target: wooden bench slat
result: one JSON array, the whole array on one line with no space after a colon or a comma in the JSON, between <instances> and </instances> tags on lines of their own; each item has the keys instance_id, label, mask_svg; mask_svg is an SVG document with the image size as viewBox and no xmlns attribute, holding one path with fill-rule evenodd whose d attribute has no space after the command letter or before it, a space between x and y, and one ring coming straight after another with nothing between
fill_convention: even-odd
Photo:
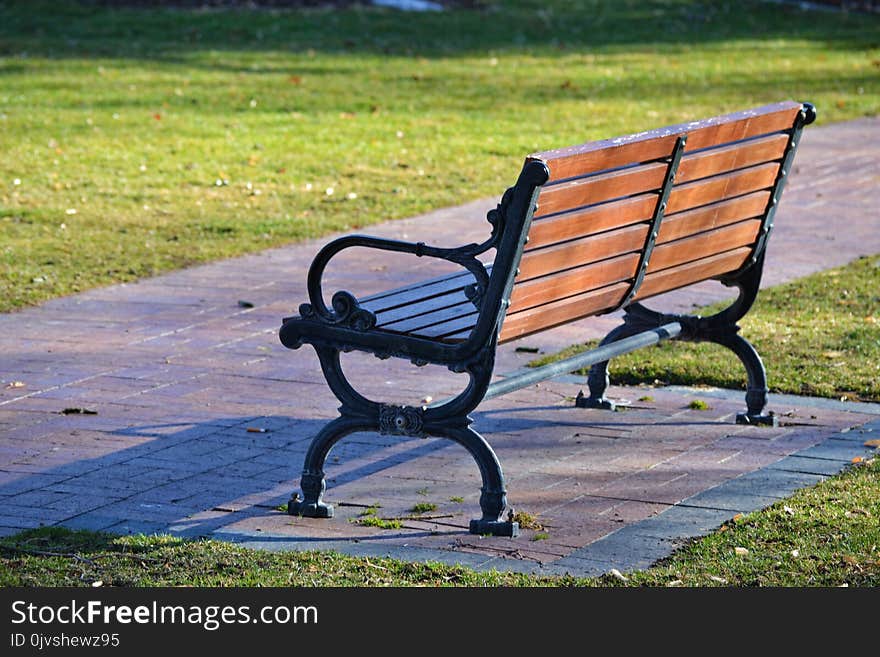
<instances>
[{"instance_id":1,"label":"wooden bench slat","mask_svg":"<svg viewBox=\"0 0 880 657\"><path fill-rule=\"evenodd\" d=\"M534 219L529 232L529 240L524 252L528 252L552 244L586 236L643 221L649 221L656 209L658 194L645 194L601 204L550 217Z\"/></svg>"},{"instance_id":2,"label":"wooden bench slat","mask_svg":"<svg viewBox=\"0 0 880 657\"><path fill-rule=\"evenodd\" d=\"M709 149L686 155L682 159L675 178L678 184L779 159L783 156L789 137L786 133L778 133L769 136L732 144L719 148Z\"/></svg>"},{"instance_id":3,"label":"wooden bench slat","mask_svg":"<svg viewBox=\"0 0 880 657\"><path fill-rule=\"evenodd\" d=\"M620 302L629 287L629 283L620 283L570 297L547 304L515 313L509 313L505 318L499 341L502 342L518 338L575 320L612 309Z\"/></svg>"},{"instance_id":4,"label":"wooden bench slat","mask_svg":"<svg viewBox=\"0 0 880 657\"><path fill-rule=\"evenodd\" d=\"M787 101L756 109L727 115L734 119L715 123L712 119L708 120L709 125L688 131L687 152L693 151L722 143L729 143L776 132L791 130L796 116L802 109L802 103Z\"/></svg>"},{"instance_id":5,"label":"wooden bench slat","mask_svg":"<svg viewBox=\"0 0 880 657\"><path fill-rule=\"evenodd\" d=\"M470 302L460 288L447 293L397 306L388 310L376 313L376 326L381 328L390 324L428 313L435 312L461 304Z\"/></svg>"},{"instance_id":6,"label":"wooden bench slat","mask_svg":"<svg viewBox=\"0 0 880 657\"><path fill-rule=\"evenodd\" d=\"M665 162L658 162L579 179L546 188L541 192L535 217L538 218L574 208L591 205L605 201L633 195L653 190L659 190L663 183L668 166Z\"/></svg>"},{"instance_id":7,"label":"wooden bench slat","mask_svg":"<svg viewBox=\"0 0 880 657\"><path fill-rule=\"evenodd\" d=\"M634 278L640 259L639 253L632 253L531 280L514 286L510 299L509 313L514 313L560 299L589 291Z\"/></svg>"},{"instance_id":8,"label":"wooden bench slat","mask_svg":"<svg viewBox=\"0 0 880 657\"><path fill-rule=\"evenodd\" d=\"M754 217L762 216L765 211L770 197L770 191L761 191L717 203L669 215L664 218L656 242L658 246L662 244L688 236Z\"/></svg>"},{"instance_id":9,"label":"wooden bench slat","mask_svg":"<svg viewBox=\"0 0 880 657\"><path fill-rule=\"evenodd\" d=\"M540 196L535 217L537 219L569 210L593 205L661 188L667 165L664 161L576 179L546 188ZM676 180L678 184L709 177L777 160L782 157L788 141L788 134L777 133L765 137L729 144L723 147L704 150L684 156L676 174Z\"/></svg>"},{"instance_id":10,"label":"wooden bench slat","mask_svg":"<svg viewBox=\"0 0 880 657\"><path fill-rule=\"evenodd\" d=\"M660 270L704 258L713 254L732 250L738 247L754 245L762 224L761 219L751 219L672 242L657 246L650 257L647 275Z\"/></svg>"},{"instance_id":11,"label":"wooden bench slat","mask_svg":"<svg viewBox=\"0 0 880 657\"><path fill-rule=\"evenodd\" d=\"M462 290L467 286L475 282L473 275L466 271L465 272L447 275L369 296L359 300L360 306L377 314L405 305Z\"/></svg>"},{"instance_id":12,"label":"wooden bench slat","mask_svg":"<svg viewBox=\"0 0 880 657\"><path fill-rule=\"evenodd\" d=\"M774 184L779 168L779 164L774 162L745 169L707 179L675 186L671 191L668 202L666 212L670 214L756 191L770 188Z\"/></svg>"},{"instance_id":13,"label":"wooden bench slat","mask_svg":"<svg viewBox=\"0 0 880 657\"><path fill-rule=\"evenodd\" d=\"M580 239L558 244L542 249L524 253L520 262L518 282L602 260L627 253L642 251L648 231L648 225L644 222L619 229Z\"/></svg>"},{"instance_id":14,"label":"wooden bench slat","mask_svg":"<svg viewBox=\"0 0 880 657\"><path fill-rule=\"evenodd\" d=\"M687 152L698 150L711 145L737 141L765 134L791 129L795 116L801 109L801 103L786 101L743 112L738 112L700 121L685 123L627 136L532 154L529 159L544 161L549 166L551 183L597 171L665 158L671 155L677 136L683 134L688 134Z\"/></svg>"},{"instance_id":15,"label":"wooden bench slat","mask_svg":"<svg viewBox=\"0 0 880 657\"><path fill-rule=\"evenodd\" d=\"M524 254L578 238L583 238L612 229L650 220L657 199L656 195L644 195L567 214L544 219L533 224ZM679 211L665 216L657 240L658 244L763 214L770 196L770 191L763 190L728 199L709 205Z\"/></svg>"},{"instance_id":16,"label":"wooden bench slat","mask_svg":"<svg viewBox=\"0 0 880 657\"><path fill-rule=\"evenodd\" d=\"M420 333L421 329L445 322L458 319L463 316L476 314L477 309L470 301L461 303L447 307L436 309L430 312L416 314L397 321L384 324L379 328L383 330L399 333L412 334Z\"/></svg>"},{"instance_id":17,"label":"wooden bench slat","mask_svg":"<svg viewBox=\"0 0 880 657\"><path fill-rule=\"evenodd\" d=\"M473 313L444 322L435 324L410 332L409 335L413 335L418 337L437 340L455 341L459 338L449 339L447 337L462 333L468 334L475 325L478 317L475 308Z\"/></svg>"},{"instance_id":18,"label":"wooden bench slat","mask_svg":"<svg viewBox=\"0 0 880 657\"><path fill-rule=\"evenodd\" d=\"M738 270L748 260L753 250L749 247L742 247L732 251L646 275L644 280L633 300L640 300L687 285L720 276Z\"/></svg>"}]
</instances>

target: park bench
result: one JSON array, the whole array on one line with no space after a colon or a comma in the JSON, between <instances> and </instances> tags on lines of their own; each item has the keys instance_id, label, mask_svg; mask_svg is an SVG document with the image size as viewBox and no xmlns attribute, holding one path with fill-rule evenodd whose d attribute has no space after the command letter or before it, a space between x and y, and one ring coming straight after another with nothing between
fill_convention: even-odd
<instances>
[{"instance_id":1,"label":"park bench","mask_svg":"<svg viewBox=\"0 0 880 657\"><path fill-rule=\"evenodd\" d=\"M519 529L510 512L503 518L507 502L501 464L485 439L472 428L470 414L481 401L589 365L588 394L578 395L577 406L611 409L614 403L605 398L608 359L666 339L715 342L734 351L747 373L746 410L737 416L737 423L775 423L774 415L763 413L767 402L766 374L758 353L738 332L737 322L749 311L759 288L767 240L803 127L816 119L811 104L783 102L749 110L622 137L533 154L527 157L517 181L487 215L492 232L483 243L450 248L358 235L344 236L324 246L314 258L307 277L309 302L299 306L299 316L283 319L280 341L293 350L307 343L315 348L328 386L341 402L340 416L327 424L312 440L305 459L300 486L287 505L290 515L331 518L334 507L324 502L324 462L335 442L358 430L405 436L447 437L465 447L476 461L482 478L480 518L469 522L472 533L515 536ZM410 360L417 365L438 364L469 375L467 387L455 397L418 407L372 401L355 390L342 371L339 353L353 350ZM461 271L358 299L347 291L337 291L327 306L321 280L330 259L353 246L448 260L461 267ZM597 348L565 360L492 382L497 345L587 317L622 309L625 322L606 336ZM642 300L711 278L739 289L738 297L727 309L708 317L663 314L644 307Z\"/></svg>"}]
</instances>

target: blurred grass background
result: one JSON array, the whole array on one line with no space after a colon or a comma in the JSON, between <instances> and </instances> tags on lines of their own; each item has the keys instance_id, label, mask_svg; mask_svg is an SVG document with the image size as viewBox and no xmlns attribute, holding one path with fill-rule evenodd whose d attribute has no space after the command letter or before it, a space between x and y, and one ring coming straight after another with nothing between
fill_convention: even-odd
<instances>
[{"instance_id":1,"label":"blurred grass background","mask_svg":"<svg viewBox=\"0 0 880 657\"><path fill-rule=\"evenodd\" d=\"M802 11L796 6L759 2L505 0L441 12L413 13L363 6L285 10L107 8L106 3L0 0L0 311L7 311L57 296L381 221L500 193L512 182L528 152L641 130L785 99L808 100L820 107L820 123L876 114L880 105L880 15Z\"/></svg>"}]
</instances>

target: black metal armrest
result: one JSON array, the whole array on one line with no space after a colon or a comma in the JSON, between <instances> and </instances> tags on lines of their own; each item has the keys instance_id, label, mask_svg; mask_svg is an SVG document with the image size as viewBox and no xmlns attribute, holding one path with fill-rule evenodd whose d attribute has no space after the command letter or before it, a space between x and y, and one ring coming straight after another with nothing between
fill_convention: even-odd
<instances>
[{"instance_id":1,"label":"black metal armrest","mask_svg":"<svg viewBox=\"0 0 880 657\"><path fill-rule=\"evenodd\" d=\"M411 254L420 257L426 256L442 259L461 265L474 275L478 289L485 289L488 284L488 274L484 265L475 257L490 248L495 240L491 239L483 244L472 244L456 248L443 248L428 245L422 242L415 243L363 235L349 235L337 239L324 246L315 257L309 269L307 281L309 303L300 306L300 315L304 317L318 317L329 323L337 324L343 321L363 330L370 329L375 322L375 317L368 311L359 307L354 296L348 292L340 291L334 294L331 302L332 308L328 308L324 301L322 286L322 278L327 265L334 256L347 248L360 247Z\"/></svg>"}]
</instances>

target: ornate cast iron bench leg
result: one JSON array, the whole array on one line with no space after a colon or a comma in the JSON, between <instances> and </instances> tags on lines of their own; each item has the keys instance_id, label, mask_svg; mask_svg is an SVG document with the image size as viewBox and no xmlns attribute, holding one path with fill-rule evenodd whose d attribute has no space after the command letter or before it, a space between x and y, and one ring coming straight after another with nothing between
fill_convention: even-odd
<instances>
[{"instance_id":1,"label":"ornate cast iron bench leg","mask_svg":"<svg viewBox=\"0 0 880 657\"><path fill-rule=\"evenodd\" d=\"M680 322L683 331L677 339L696 342L712 342L728 348L740 359L747 372L746 412L737 414L736 423L777 426L778 420L772 413L764 414L768 393L765 368L759 355L752 345L739 334L740 327L736 324L750 309L758 293L764 258L759 258L755 264L736 275L722 280L725 285L739 287L739 295L736 301L723 311L708 317L662 314L649 309L637 302L625 308L624 324L613 329L602 341L603 345L673 322ZM588 376L589 397L580 393L576 401L577 407L590 408L615 409L613 402L604 397L609 382L608 371L608 360L592 366Z\"/></svg>"},{"instance_id":2,"label":"ornate cast iron bench leg","mask_svg":"<svg viewBox=\"0 0 880 657\"><path fill-rule=\"evenodd\" d=\"M470 533L503 536L518 536L519 525L512 520L512 511L507 521L501 518L507 504L504 478L498 459L488 442L470 426L471 419L468 415L482 400L491 375L495 343L480 362L463 369L471 376L468 388L457 397L437 407L418 407L386 405L366 399L348 383L341 368L338 349L315 346L328 385L341 402L340 417L330 422L313 438L305 458L300 485L302 494L294 492L288 505L289 515L322 518L333 517L334 509L322 499L326 486L325 482L324 463L332 447L345 436L360 431L371 431L386 435L421 437L433 436L450 439L467 449L478 465L482 482L480 501L482 518L470 520Z\"/></svg>"}]
</instances>

